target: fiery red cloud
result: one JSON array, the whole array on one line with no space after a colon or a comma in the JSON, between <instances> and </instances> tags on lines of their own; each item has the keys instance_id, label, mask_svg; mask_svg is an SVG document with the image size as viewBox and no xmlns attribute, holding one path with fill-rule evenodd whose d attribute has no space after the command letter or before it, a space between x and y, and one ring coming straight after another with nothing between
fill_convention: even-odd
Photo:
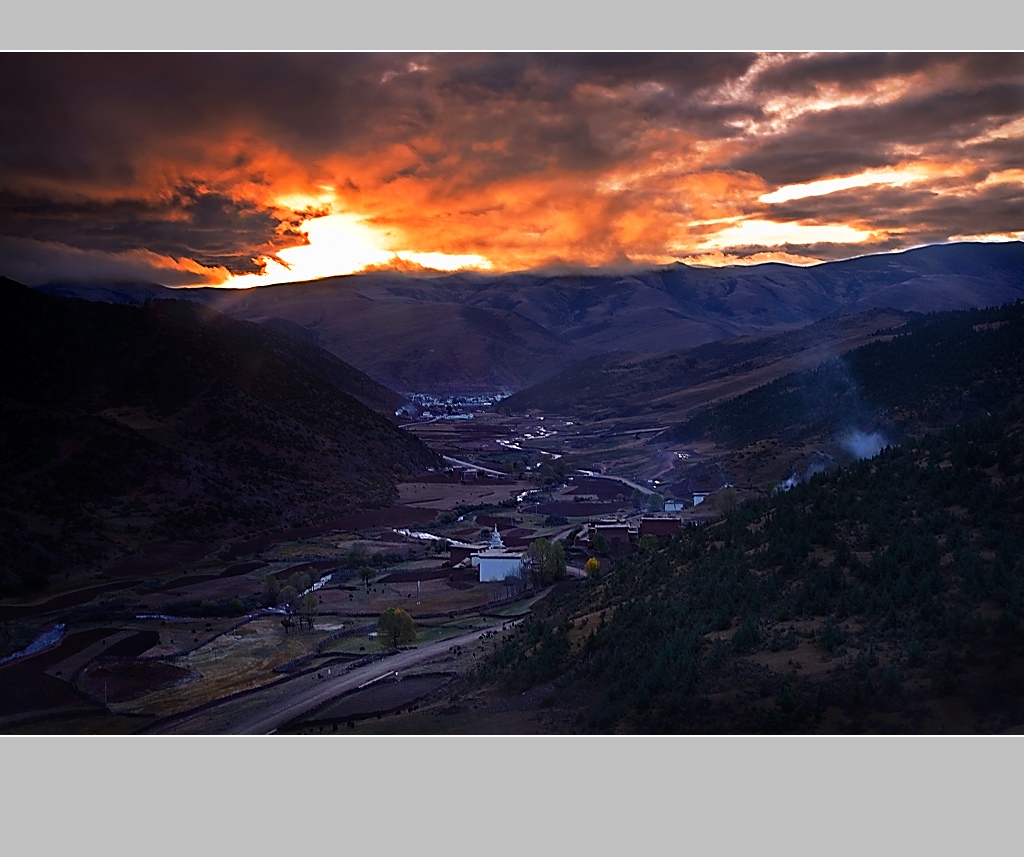
<instances>
[{"instance_id":1,"label":"fiery red cloud","mask_svg":"<svg viewBox=\"0 0 1024 857\"><path fill-rule=\"evenodd\" d=\"M1020 239L1024 206L1024 54L464 54L45 54L0 55L4 80L19 82L0 93L0 244L5 275L31 282L69 278L148 279L174 285L206 283L240 285L392 266L515 270L546 266L652 265L678 260L707 265L775 260L805 263L963 238Z\"/></svg>"}]
</instances>

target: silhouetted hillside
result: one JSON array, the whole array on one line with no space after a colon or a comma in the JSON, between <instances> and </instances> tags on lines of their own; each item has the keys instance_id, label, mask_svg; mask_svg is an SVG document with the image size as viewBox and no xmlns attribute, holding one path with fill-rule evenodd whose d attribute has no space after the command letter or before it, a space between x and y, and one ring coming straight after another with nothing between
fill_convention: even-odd
<instances>
[{"instance_id":1,"label":"silhouetted hillside","mask_svg":"<svg viewBox=\"0 0 1024 857\"><path fill-rule=\"evenodd\" d=\"M180 301L159 301L136 307L54 298L5 280L0 283L0 353L4 368L0 390L0 498L5 592L42 579L48 568L96 562L155 538L212 540L271 527L323 521L344 512L387 504L394 498L396 479L439 461L422 443L342 390L349 386L384 407L387 396L373 383L322 350L258 326L228 319L211 310Z\"/></svg>"}]
</instances>

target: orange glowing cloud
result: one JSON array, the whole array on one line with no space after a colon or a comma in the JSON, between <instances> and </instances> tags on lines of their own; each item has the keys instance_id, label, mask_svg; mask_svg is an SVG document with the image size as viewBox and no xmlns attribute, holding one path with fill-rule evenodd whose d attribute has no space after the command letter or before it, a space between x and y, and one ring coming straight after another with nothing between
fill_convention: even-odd
<instances>
[{"instance_id":1,"label":"orange glowing cloud","mask_svg":"<svg viewBox=\"0 0 1024 857\"><path fill-rule=\"evenodd\" d=\"M651 265L686 259L712 265L771 258L808 262L969 236L1010 236L1020 234L1021 144L1024 140L1024 56L1011 54L821 54L745 54L129 55L0 57L0 72L24 82L0 95L0 233L30 255L35 245L41 273L57 245L138 265L148 258L151 277L240 287L388 267L507 271L549 266Z\"/></svg>"},{"instance_id":2,"label":"orange glowing cloud","mask_svg":"<svg viewBox=\"0 0 1024 857\"><path fill-rule=\"evenodd\" d=\"M492 263L478 255L453 255L440 252L422 253L389 249L385 233L351 214L332 214L306 220L298 229L306 238L305 244L281 249L274 258L265 257L263 273L229 277L221 284L233 288L246 288L250 286L311 280L372 269L378 270L392 267L450 271L464 268L489 269Z\"/></svg>"},{"instance_id":3,"label":"orange glowing cloud","mask_svg":"<svg viewBox=\"0 0 1024 857\"><path fill-rule=\"evenodd\" d=\"M704 241L698 250L708 249L727 250L734 247L755 246L776 247L786 245L809 245L825 243L859 244L869 240L873 234L846 224L817 224L811 225L794 222L780 222L757 219L740 221L719 231Z\"/></svg>"},{"instance_id":4,"label":"orange glowing cloud","mask_svg":"<svg viewBox=\"0 0 1024 857\"><path fill-rule=\"evenodd\" d=\"M492 267L497 270L521 270L553 262L590 266L624 262L664 263L675 258L674 248L687 243L693 221L747 211L765 189L761 178L739 172L703 171L703 157L670 155L657 148L625 165L583 172L551 167L525 175L512 175L481 184L462 181L458 165L450 162L436 142L423 140L415 147L393 147L372 158L337 160L332 165L341 206L370 213L363 222L379 231L377 250L366 257L368 266L385 264L378 255L386 250L405 258L432 252L464 260L467 267ZM423 169L423 152L433 153L429 169Z\"/></svg>"}]
</instances>

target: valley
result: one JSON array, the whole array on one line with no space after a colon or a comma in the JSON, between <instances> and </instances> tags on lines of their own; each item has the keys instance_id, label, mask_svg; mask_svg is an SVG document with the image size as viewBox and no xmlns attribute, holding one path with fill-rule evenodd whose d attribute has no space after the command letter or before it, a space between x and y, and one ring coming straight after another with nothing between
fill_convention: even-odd
<instances>
[{"instance_id":1,"label":"valley","mask_svg":"<svg viewBox=\"0 0 1024 857\"><path fill-rule=\"evenodd\" d=\"M515 392L483 370L473 383L390 389L283 324L239 321L191 301L105 302L56 297L5 280L2 293L11 308L0 345L9 364L23 367L4 381L0 508L0 732L7 734L420 734L1008 732L1024 728L1024 615L1020 571L1024 451L1024 313L1020 300L992 308L942 312L870 307L690 346L588 355ZM393 608L409 615L416 635L400 644L381 638L379 620ZM522 576L484 574L487 553L530 557Z\"/></svg>"}]
</instances>

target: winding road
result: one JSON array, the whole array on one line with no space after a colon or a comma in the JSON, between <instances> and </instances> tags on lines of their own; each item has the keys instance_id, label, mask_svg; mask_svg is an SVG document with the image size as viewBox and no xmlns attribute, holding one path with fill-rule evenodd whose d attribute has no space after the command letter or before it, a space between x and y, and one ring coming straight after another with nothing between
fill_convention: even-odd
<instances>
[{"instance_id":1,"label":"winding road","mask_svg":"<svg viewBox=\"0 0 1024 857\"><path fill-rule=\"evenodd\" d=\"M450 463L475 469L495 476L507 478L510 474L506 472L499 471L466 461L447 456L441 456L444 460Z\"/></svg>"},{"instance_id":2,"label":"winding road","mask_svg":"<svg viewBox=\"0 0 1024 857\"><path fill-rule=\"evenodd\" d=\"M213 706L206 706L161 722L147 730L151 734L180 734L261 735L270 734L282 726L334 698L410 668L446 655L452 647L472 643L493 632L497 628L484 628L420 647L399 651L373 663L325 677L312 686L289 694L287 682L231 698ZM510 627L522 620L511 620L503 627Z\"/></svg>"},{"instance_id":3,"label":"winding road","mask_svg":"<svg viewBox=\"0 0 1024 857\"><path fill-rule=\"evenodd\" d=\"M629 487L638 490L640 493L648 496L654 493L651 489L639 484L624 477L606 475L590 470L580 470L576 472L592 478L616 481Z\"/></svg>"}]
</instances>

